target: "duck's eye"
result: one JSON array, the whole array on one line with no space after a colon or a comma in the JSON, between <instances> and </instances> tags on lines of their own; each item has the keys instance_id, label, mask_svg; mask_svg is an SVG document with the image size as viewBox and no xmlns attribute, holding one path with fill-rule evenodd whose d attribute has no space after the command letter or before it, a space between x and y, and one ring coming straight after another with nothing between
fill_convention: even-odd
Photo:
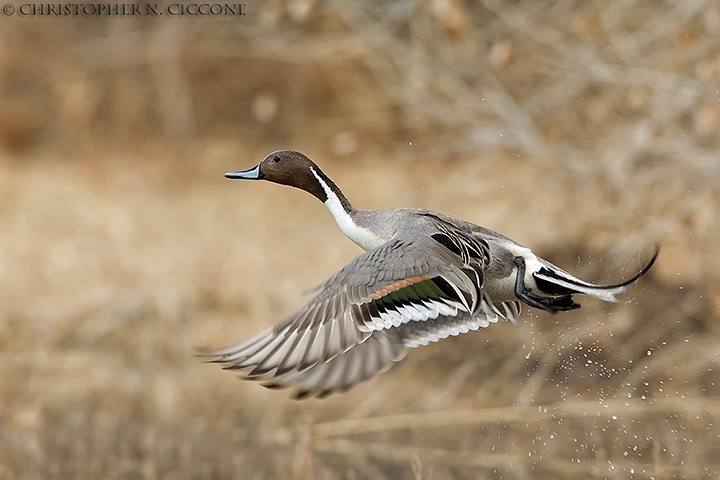
<instances>
[{"instance_id":1,"label":"duck's eye","mask_svg":"<svg viewBox=\"0 0 720 480\"><path fill-rule=\"evenodd\" d=\"M280 158L279 156L275 156L273 159L273 160L275 163L279 163L280 162Z\"/></svg>"}]
</instances>

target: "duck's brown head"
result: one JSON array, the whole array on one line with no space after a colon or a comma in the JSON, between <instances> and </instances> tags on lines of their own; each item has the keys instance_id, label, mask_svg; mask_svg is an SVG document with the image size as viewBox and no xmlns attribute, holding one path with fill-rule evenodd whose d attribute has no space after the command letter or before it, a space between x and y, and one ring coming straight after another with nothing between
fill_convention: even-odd
<instances>
[{"instance_id":1,"label":"duck's brown head","mask_svg":"<svg viewBox=\"0 0 720 480\"><path fill-rule=\"evenodd\" d=\"M312 194L323 202L327 201L327 193L321 184L320 179L327 185L331 185L337 189L333 182L321 171L319 167L306 156L300 152L288 150L281 150L270 153L261 162L251 169L226 173L225 177L233 179L265 180L302 189Z\"/></svg>"}]
</instances>

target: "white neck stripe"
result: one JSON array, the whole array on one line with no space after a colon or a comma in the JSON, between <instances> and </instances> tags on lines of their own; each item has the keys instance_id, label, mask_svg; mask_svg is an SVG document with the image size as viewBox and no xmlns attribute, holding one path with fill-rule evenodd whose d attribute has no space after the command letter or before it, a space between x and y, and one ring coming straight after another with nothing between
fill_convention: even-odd
<instances>
[{"instance_id":1,"label":"white neck stripe","mask_svg":"<svg viewBox=\"0 0 720 480\"><path fill-rule=\"evenodd\" d=\"M342 232L355 243L366 251L375 248L384 242L369 230L356 224L350 215L344 208L337 195L312 167L309 168L323 189L327 198L324 203L335 219Z\"/></svg>"}]
</instances>

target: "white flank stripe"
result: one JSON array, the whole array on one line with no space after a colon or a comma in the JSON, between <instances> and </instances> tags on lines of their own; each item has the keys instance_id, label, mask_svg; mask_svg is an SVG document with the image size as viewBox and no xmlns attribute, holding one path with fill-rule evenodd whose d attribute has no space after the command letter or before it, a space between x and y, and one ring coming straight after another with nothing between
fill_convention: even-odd
<instances>
[{"instance_id":1,"label":"white flank stripe","mask_svg":"<svg viewBox=\"0 0 720 480\"><path fill-rule=\"evenodd\" d=\"M524 280L525 285L533 289L537 288L533 273L538 272L543 267L542 263L538 260L536 255L528 248L517 245L507 245L507 250L515 256L524 258L526 268Z\"/></svg>"}]
</instances>

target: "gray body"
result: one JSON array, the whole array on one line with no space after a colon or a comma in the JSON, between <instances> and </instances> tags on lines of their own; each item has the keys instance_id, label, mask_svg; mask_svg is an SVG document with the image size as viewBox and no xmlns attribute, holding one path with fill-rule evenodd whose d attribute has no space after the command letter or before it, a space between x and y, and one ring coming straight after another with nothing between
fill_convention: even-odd
<instances>
[{"instance_id":1,"label":"gray body","mask_svg":"<svg viewBox=\"0 0 720 480\"><path fill-rule=\"evenodd\" d=\"M502 302L516 300L514 293L514 276L517 270L512 261L515 256L511 251L525 248L512 240L494 231L466 221L456 219L431 210L416 208L396 208L398 209L364 210L357 210L354 216L356 223L361 226L370 229L380 237L383 244L398 235L421 234L429 236L440 233L445 229L455 232L465 232L486 243L490 251L489 263L484 270L485 280L483 288L493 300ZM364 245L358 245L367 251ZM534 284L534 279L529 281Z\"/></svg>"}]
</instances>

